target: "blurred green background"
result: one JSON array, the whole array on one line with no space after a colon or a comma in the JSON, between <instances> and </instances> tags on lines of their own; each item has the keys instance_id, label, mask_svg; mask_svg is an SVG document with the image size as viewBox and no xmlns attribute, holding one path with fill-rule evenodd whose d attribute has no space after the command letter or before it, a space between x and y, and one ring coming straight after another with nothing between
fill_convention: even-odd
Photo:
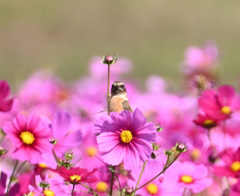
<instances>
[{"instance_id":1,"label":"blurred green background","mask_svg":"<svg viewBox=\"0 0 240 196\"><path fill-rule=\"evenodd\" d=\"M182 80L179 66L184 57L184 50L191 45L201 46L207 41L214 41L218 46L220 53L220 74L223 82L238 86L240 73L240 0L203 0L199 1L191 0L178 1L174 0L147 0L129 1L93 0L69 1L63 0L17 1L1 0L0 5L0 78L8 80L13 87L18 81L22 80L40 68L50 68L66 81L72 81L86 74L88 65L91 57L97 55L103 56L109 53L114 54L118 57L127 57L135 64L134 69L129 76L143 81L151 74L158 74L164 77L175 87L179 87Z\"/></svg>"}]
</instances>

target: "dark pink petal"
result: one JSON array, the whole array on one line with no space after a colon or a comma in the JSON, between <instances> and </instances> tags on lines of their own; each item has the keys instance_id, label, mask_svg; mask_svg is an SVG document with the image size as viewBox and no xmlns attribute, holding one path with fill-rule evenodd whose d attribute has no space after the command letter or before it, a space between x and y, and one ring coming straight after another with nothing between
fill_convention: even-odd
<instances>
[{"instance_id":1,"label":"dark pink petal","mask_svg":"<svg viewBox=\"0 0 240 196\"><path fill-rule=\"evenodd\" d=\"M226 105L229 106L235 95L235 91L233 87L229 85L225 85L221 86L218 90L219 94L219 100L221 104L221 105L226 106Z\"/></svg>"}]
</instances>

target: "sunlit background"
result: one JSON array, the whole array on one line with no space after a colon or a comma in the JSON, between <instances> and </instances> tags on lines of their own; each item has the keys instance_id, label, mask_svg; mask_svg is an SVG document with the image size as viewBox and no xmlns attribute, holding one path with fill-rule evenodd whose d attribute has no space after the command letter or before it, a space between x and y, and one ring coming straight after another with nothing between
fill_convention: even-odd
<instances>
[{"instance_id":1,"label":"sunlit background","mask_svg":"<svg viewBox=\"0 0 240 196\"><path fill-rule=\"evenodd\" d=\"M183 1L162 0L132 1L127 0L115 1L108 0L102 1L97 0L87 1L44 0L38 1L12 1L2 0L0 4L0 78L8 80L13 88L37 69L51 69L65 81L72 81L86 74L90 58L96 55L101 56L109 53L121 57L129 58L134 64L134 69L129 76L142 81L152 74L157 74L164 77L173 87L181 87L182 77L180 73L180 65L184 58L184 50L191 45L201 46L207 41L214 41L218 46L220 53L219 73L223 82L238 86L240 73L240 5L239 0L223 1L219 0Z\"/></svg>"}]
</instances>

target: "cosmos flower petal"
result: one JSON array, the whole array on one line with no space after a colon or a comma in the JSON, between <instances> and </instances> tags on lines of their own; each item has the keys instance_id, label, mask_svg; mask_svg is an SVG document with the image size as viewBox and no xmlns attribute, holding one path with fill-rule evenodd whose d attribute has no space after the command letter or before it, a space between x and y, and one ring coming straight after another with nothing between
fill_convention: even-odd
<instances>
[{"instance_id":1,"label":"cosmos flower petal","mask_svg":"<svg viewBox=\"0 0 240 196\"><path fill-rule=\"evenodd\" d=\"M110 152L104 153L102 154L102 158L106 163L114 165L117 165L121 163L126 152L125 153L125 148L119 145L116 145ZM117 157L116 155L117 153Z\"/></svg>"},{"instance_id":2,"label":"cosmos flower petal","mask_svg":"<svg viewBox=\"0 0 240 196\"><path fill-rule=\"evenodd\" d=\"M54 116L52 127L53 131L53 136L55 139L59 139L64 137L69 130L71 122L71 118L70 114L66 112L60 111L61 112L57 112Z\"/></svg>"}]
</instances>

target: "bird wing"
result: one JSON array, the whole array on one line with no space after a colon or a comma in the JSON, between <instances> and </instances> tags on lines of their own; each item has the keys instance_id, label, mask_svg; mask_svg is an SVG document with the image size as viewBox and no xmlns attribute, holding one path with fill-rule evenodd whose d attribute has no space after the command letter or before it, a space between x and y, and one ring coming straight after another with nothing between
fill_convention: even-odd
<instances>
[{"instance_id":1,"label":"bird wing","mask_svg":"<svg viewBox=\"0 0 240 196\"><path fill-rule=\"evenodd\" d=\"M126 100L122 102L123 109L124 111L127 110L131 112L132 112L132 109L130 105L128 100Z\"/></svg>"}]
</instances>

